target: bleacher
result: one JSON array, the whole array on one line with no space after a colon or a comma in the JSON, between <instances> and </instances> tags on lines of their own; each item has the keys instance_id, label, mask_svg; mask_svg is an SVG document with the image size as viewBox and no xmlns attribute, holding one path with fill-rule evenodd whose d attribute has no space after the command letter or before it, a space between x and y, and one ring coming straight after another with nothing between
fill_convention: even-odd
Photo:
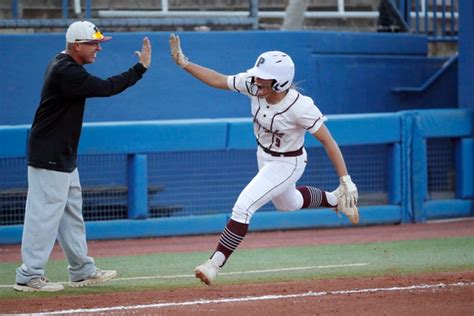
<instances>
[{"instance_id":1,"label":"bleacher","mask_svg":"<svg viewBox=\"0 0 474 316\"><path fill-rule=\"evenodd\" d=\"M107 31L168 31L253 30L280 30L285 25L284 20L288 18L291 1L285 0L206 0L195 1L175 0L114 1L108 0L77 0L73 1L31 0L5 0L0 3L0 33L37 32L61 32L73 21L79 19L89 19ZM458 0L442 0L434 2L427 0L416 1L400 0L309 0L304 13L304 22L299 29L314 30L382 32L410 32L418 34L429 34L432 42L440 41L445 42L456 41L458 29Z\"/></svg>"},{"instance_id":2,"label":"bleacher","mask_svg":"<svg viewBox=\"0 0 474 316\"><path fill-rule=\"evenodd\" d=\"M166 0L159 1L155 0L132 1L128 0L119 1L101 0L72 1L30 0L8 0L0 2L0 31L6 31L19 30L28 32L43 31L56 31L62 28L73 19L87 18L97 20L103 26L109 27L115 31L119 31L200 30L230 30L257 29L272 30L281 28L286 9L290 1L276 0L208 0L192 1L176 0L172 1ZM378 22L381 0L310 0L306 7L304 29L310 29L352 31L374 31L379 27ZM451 9L452 5L446 8Z\"/></svg>"}]
</instances>

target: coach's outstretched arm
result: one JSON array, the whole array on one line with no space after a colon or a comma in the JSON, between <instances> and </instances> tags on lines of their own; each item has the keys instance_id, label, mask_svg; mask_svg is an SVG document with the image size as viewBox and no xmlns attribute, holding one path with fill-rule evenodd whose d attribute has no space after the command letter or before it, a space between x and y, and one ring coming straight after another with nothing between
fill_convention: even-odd
<instances>
[{"instance_id":1,"label":"coach's outstretched arm","mask_svg":"<svg viewBox=\"0 0 474 316\"><path fill-rule=\"evenodd\" d=\"M169 40L171 52L171 55L175 63L195 77L208 85L216 88L228 90L227 80L227 76L210 69L190 62L188 58L183 54L180 44L180 38L174 34L171 34Z\"/></svg>"}]
</instances>

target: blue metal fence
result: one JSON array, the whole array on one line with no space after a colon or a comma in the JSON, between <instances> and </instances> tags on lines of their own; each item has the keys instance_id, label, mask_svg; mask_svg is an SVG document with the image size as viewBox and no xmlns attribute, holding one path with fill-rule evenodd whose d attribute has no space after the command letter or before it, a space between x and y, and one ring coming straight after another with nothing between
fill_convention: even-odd
<instances>
[{"instance_id":1,"label":"blue metal fence","mask_svg":"<svg viewBox=\"0 0 474 316\"><path fill-rule=\"evenodd\" d=\"M402 18L413 33L420 34L425 34L429 36L430 41L457 41L458 37L458 23L459 11L458 0L398 0L398 10Z\"/></svg>"}]
</instances>

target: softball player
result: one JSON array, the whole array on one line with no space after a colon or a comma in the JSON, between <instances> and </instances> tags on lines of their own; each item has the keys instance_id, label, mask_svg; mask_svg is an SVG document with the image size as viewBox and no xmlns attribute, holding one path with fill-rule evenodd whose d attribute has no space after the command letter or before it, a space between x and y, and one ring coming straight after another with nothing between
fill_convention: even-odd
<instances>
[{"instance_id":1,"label":"softball player","mask_svg":"<svg viewBox=\"0 0 474 316\"><path fill-rule=\"evenodd\" d=\"M293 88L295 69L293 62L289 55L279 51L271 51L261 54L257 59L254 67L244 72L231 76L227 76L189 61L182 51L179 37L172 34L170 38L171 55L176 63L196 78L213 87L235 91L250 97L254 130L257 146L258 173L242 191L233 207L231 218L222 232L216 249L210 259L195 268L195 276L208 285L213 282L222 266L244 238L253 214L261 207L271 201L279 211L290 211L306 208L329 207L344 213L354 225L360 221L357 206L358 191L349 175L339 147L324 124L326 118L315 105L312 99L303 95ZM307 154L303 146L306 131L311 133L324 147L340 178L340 185L334 192L327 192L311 186L296 187L296 183L303 174L307 161Z\"/></svg>"}]
</instances>

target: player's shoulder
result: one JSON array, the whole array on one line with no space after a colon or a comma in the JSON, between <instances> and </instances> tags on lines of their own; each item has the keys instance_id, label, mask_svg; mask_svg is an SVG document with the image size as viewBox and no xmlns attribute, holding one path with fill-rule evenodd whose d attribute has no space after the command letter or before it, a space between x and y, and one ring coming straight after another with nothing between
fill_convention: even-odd
<instances>
[{"instance_id":1,"label":"player's shoulder","mask_svg":"<svg viewBox=\"0 0 474 316\"><path fill-rule=\"evenodd\" d=\"M253 78L249 73L245 72L241 72L239 73L234 75L228 76L233 80L241 84L249 81Z\"/></svg>"},{"instance_id":2,"label":"player's shoulder","mask_svg":"<svg viewBox=\"0 0 474 316\"><path fill-rule=\"evenodd\" d=\"M310 97L303 94L299 91L295 89L293 89L289 91L292 92L298 97L298 98L297 102L299 106L315 106L314 100Z\"/></svg>"},{"instance_id":3,"label":"player's shoulder","mask_svg":"<svg viewBox=\"0 0 474 316\"><path fill-rule=\"evenodd\" d=\"M298 94L298 98L295 105L296 105L294 110L295 114L299 117L303 113L311 113L316 114L321 112L321 111L312 98L301 93L301 92L294 90Z\"/></svg>"},{"instance_id":4,"label":"player's shoulder","mask_svg":"<svg viewBox=\"0 0 474 316\"><path fill-rule=\"evenodd\" d=\"M242 72L237 74L228 76L227 79L227 84L230 90L231 90L247 95L251 96L251 94L249 90L252 82L252 77L249 73L245 72Z\"/></svg>"}]
</instances>

